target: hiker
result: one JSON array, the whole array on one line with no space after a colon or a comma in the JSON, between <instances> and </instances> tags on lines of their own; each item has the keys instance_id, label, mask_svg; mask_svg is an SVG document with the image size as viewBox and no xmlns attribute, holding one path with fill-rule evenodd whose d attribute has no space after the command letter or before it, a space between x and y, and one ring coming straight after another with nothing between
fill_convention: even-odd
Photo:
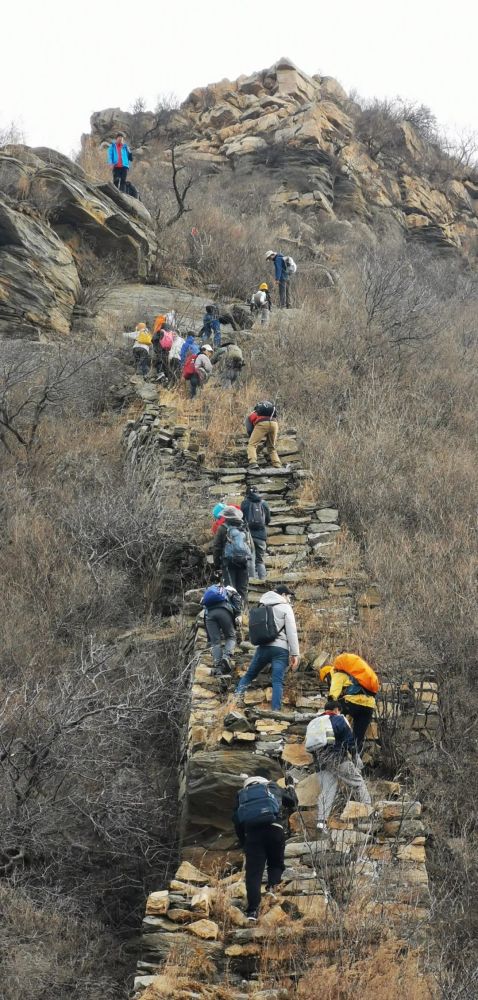
<instances>
[{"instance_id":1,"label":"hiker","mask_svg":"<svg viewBox=\"0 0 478 1000\"><path fill-rule=\"evenodd\" d=\"M376 701L372 689L378 691L378 680L375 673L367 663L356 655L344 652L336 657L331 667L329 696L340 704L342 712L352 719L353 734L358 754L362 753L365 735L376 708ZM360 669L359 678L355 677L354 673L358 672L357 667Z\"/></svg>"},{"instance_id":2,"label":"hiker","mask_svg":"<svg viewBox=\"0 0 478 1000\"><path fill-rule=\"evenodd\" d=\"M108 162L112 167L112 176L113 184L122 192L125 194L128 170L133 159L133 155L124 139L123 133L117 133L114 140L110 145L107 152Z\"/></svg>"},{"instance_id":3,"label":"hiker","mask_svg":"<svg viewBox=\"0 0 478 1000\"><path fill-rule=\"evenodd\" d=\"M167 378L169 375L169 353L173 343L173 332L167 321L166 317L158 316L157 320L164 320L159 327L156 321L152 339L154 359L158 380Z\"/></svg>"},{"instance_id":4,"label":"hiker","mask_svg":"<svg viewBox=\"0 0 478 1000\"><path fill-rule=\"evenodd\" d=\"M297 267L295 263L291 257L269 250L266 254L266 259L274 263L275 281L279 288L279 300L280 308L291 308L290 291L290 279L291 275L296 273Z\"/></svg>"},{"instance_id":5,"label":"hiker","mask_svg":"<svg viewBox=\"0 0 478 1000\"><path fill-rule=\"evenodd\" d=\"M212 359L212 363L215 364L222 361L221 382L224 388L232 388L239 376L241 371L245 364L242 349L236 343L231 343L226 346L217 349Z\"/></svg>"},{"instance_id":6,"label":"hiker","mask_svg":"<svg viewBox=\"0 0 478 1000\"><path fill-rule=\"evenodd\" d=\"M190 399L195 398L198 388L206 382L212 371L212 364L209 356L214 351L210 344L205 344L200 350L199 354L194 358L193 369L189 377L190 393ZM186 364L183 370L183 376L186 370Z\"/></svg>"},{"instance_id":7,"label":"hiker","mask_svg":"<svg viewBox=\"0 0 478 1000\"><path fill-rule=\"evenodd\" d=\"M240 511L241 509L238 505L232 504L228 504L221 502L216 504L212 511L213 521L211 530L213 535L216 534L221 524L225 523L225 519L223 513L226 507L230 507Z\"/></svg>"},{"instance_id":8,"label":"hiker","mask_svg":"<svg viewBox=\"0 0 478 1000\"><path fill-rule=\"evenodd\" d=\"M265 580L267 575L264 561L267 539L267 526L270 522L271 516L269 505L263 500L253 485L248 485L245 498L241 505L241 509L252 536L254 547L254 561L253 576L261 580Z\"/></svg>"},{"instance_id":9,"label":"hiker","mask_svg":"<svg viewBox=\"0 0 478 1000\"><path fill-rule=\"evenodd\" d=\"M200 347L195 338L195 334L189 331L181 348L180 355L180 363L182 368L186 360L188 353L192 353L195 357L199 353Z\"/></svg>"},{"instance_id":10,"label":"hiker","mask_svg":"<svg viewBox=\"0 0 478 1000\"><path fill-rule=\"evenodd\" d=\"M248 583L251 565L253 545L250 533L244 521L242 511L232 506L226 506L222 513L224 521L215 534L213 546L213 564L216 571L222 570L223 578L225 585L233 586L242 597L244 606L247 606L248 596Z\"/></svg>"},{"instance_id":11,"label":"hiker","mask_svg":"<svg viewBox=\"0 0 478 1000\"><path fill-rule=\"evenodd\" d=\"M235 588L230 586L225 587L219 584L214 584L207 588L201 600L201 604L204 608L204 618L207 635L210 643L214 669L215 673L222 675L230 674L232 669L231 659L236 645L236 628L241 626L242 598Z\"/></svg>"},{"instance_id":12,"label":"hiker","mask_svg":"<svg viewBox=\"0 0 478 1000\"><path fill-rule=\"evenodd\" d=\"M333 806L339 781L350 789L352 795L365 805L371 805L370 795L361 773L362 763L357 751L352 729L340 711L340 705L336 700L329 698L325 704L324 709L308 724L305 742L306 750L313 754L320 779L320 793L318 799L318 812L317 831L327 833L327 822Z\"/></svg>"},{"instance_id":13,"label":"hiker","mask_svg":"<svg viewBox=\"0 0 478 1000\"><path fill-rule=\"evenodd\" d=\"M258 469L257 454L257 447L261 442L265 442L271 465L275 468L281 468L282 464L276 449L278 430L277 411L275 405L268 400L257 404L246 420L246 429L249 435L249 442L247 448L247 454L249 469Z\"/></svg>"},{"instance_id":14,"label":"hiker","mask_svg":"<svg viewBox=\"0 0 478 1000\"><path fill-rule=\"evenodd\" d=\"M251 923L257 920L261 902L261 885L265 867L267 862L267 877L266 892L274 898L274 889L280 884L285 866L284 857L286 834L290 814L297 808L298 801L296 793L292 785L288 784L283 788L265 777L257 775L245 778L242 790L238 792L233 818L236 833L245 854L247 905L246 916Z\"/></svg>"},{"instance_id":15,"label":"hiker","mask_svg":"<svg viewBox=\"0 0 478 1000\"><path fill-rule=\"evenodd\" d=\"M269 290L268 284L264 282L259 285L258 290L252 295L250 305L252 315L253 314L258 313L260 318L261 325L267 325L269 321L269 315L272 308L272 302Z\"/></svg>"},{"instance_id":16,"label":"hiker","mask_svg":"<svg viewBox=\"0 0 478 1000\"><path fill-rule=\"evenodd\" d=\"M207 305L205 308L205 314L203 318L203 325L200 331L200 335L203 341L212 339L216 348L221 346L221 327L217 312L213 305Z\"/></svg>"},{"instance_id":17,"label":"hiker","mask_svg":"<svg viewBox=\"0 0 478 1000\"><path fill-rule=\"evenodd\" d=\"M133 346L133 355L135 362L135 366L137 374L141 374L144 379L148 376L150 369L150 355L152 344L152 339L145 323L141 322L137 324L135 332L135 338Z\"/></svg>"},{"instance_id":18,"label":"hiker","mask_svg":"<svg viewBox=\"0 0 478 1000\"><path fill-rule=\"evenodd\" d=\"M289 598L296 596L286 585L280 585L274 589L264 594L260 599L259 606L251 610L249 616L249 638L251 643L257 647L254 656L246 673L240 680L235 692L238 700L242 700L242 695L263 668L270 664L272 668L272 711L281 711L284 680L289 663L293 671L297 671L300 660L299 645L295 617Z\"/></svg>"},{"instance_id":19,"label":"hiker","mask_svg":"<svg viewBox=\"0 0 478 1000\"><path fill-rule=\"evenodd\" d=\"M173 341L168 358L170 377L171 382L177 382L180 376L181 368L180 355L185 342L184 338L180 336L177 332L173 331Z\"/></svg>"}]
</instances>

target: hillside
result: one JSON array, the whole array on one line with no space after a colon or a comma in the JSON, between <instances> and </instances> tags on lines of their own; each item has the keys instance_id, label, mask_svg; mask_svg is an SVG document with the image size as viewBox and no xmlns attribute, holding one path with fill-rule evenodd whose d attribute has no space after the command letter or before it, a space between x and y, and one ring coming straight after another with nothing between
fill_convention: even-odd
<instances>
[{"instance_id":1,"label":"hillside","mask_svg":"<svg viewBox=\"0 0 478 1000\"><path fill-rule=\"evenodd\" d=\"M1 578L0 849L0 972L5 1000L125 1000L136 981L138 996L240 1000L316 999L318 976L324 1000L353 1000L360 991L375 1000L400 992L404 1000L475 1000L478 970L476 904L478 877L476 745L478 626L476 613L478 280L476 273L478 181L473 169L441 149L431 113L420 106L357 103L332 78L308 77L283 59L269 70L195 91L181 107L132 114L113 108L94 114L77 163L51 150L12 146L0 149L0 444ZM210 510L218 497L237 498L246 485L244 415L261 398L274 398L280 414L279 451L292 467L284 474L259 473L273 510L267 565L271 583L285 577L297 586L302 665L288 682L285 717L271 712L268 679L250 691L244 712L233 712L211 671L196 599L210 578ZM374 795L373 819L339 801L329 850L312 847L324 870L312 877L299 814L295 816L289 868L277 907L267 904L255 934L243 926L241 860L228 821L240 774L258 761L275 775L287 769L298 779L306 829L312 832L317 785L302 744L306 716L323 700L317 667L345 647L354 649L376 666L383 685L379 711L367 737L365 774ZM180 331L198 330L209 298L237 309L239 331L222 328L242 345L246 362L236 390L224 390L216 370L194 402L183 384L169 391L136 375L122 332L175 307ZM130 175L143 201L121 194L111 183L104 148L120 127L136 153ZM279 247L294 255L293 309L280 310L266 249ZM269 281L274 305L266 328L245 307L259 281ZM246 667L250 651L245 643L237 653L236 672Z\"/></svg>"}]
</instances>

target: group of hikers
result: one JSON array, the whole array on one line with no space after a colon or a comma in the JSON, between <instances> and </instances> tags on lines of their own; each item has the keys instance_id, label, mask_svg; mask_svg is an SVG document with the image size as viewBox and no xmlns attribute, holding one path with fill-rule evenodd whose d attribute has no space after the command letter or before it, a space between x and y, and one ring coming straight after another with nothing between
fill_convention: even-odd
<instances>
[{"instance_id":1,"label":"group of hikers","mask_svg":"<svg viewBox=\"0 0 478 1000\"><path fill-rule=\"evenodd\" d=\"M219 677L221 690L227 693L234 667L233 662L237 642L242 639L243 616L248 608L248 584L251 576L264 581L267 575L265 561L268 525L271 519L271 509L254 485L249 484L241 504L218 503L212 510L212 548L214 572L220 580L207 587L201 598L205 627L211 650L214 674ZM379 688L378 678L372 668L357 654L342 652L320 670L319 683L326 696L325 705L307 726L305 744L319 773L320 791L318 796L317 837L325 837L339 782L362 803L370 808L371 798L362 774L363 765L361 756L366 732L376 707L375 695ZM284 866L284 851L290 814L299 807L292 780L283 788L264 774L245 777L243 788L238 794L233 819L238 838L244 849L246 866L247 916L250 921L257 920L260 906L262 878L267 863L266 893L273 894L281 882ZM298 631L292 603L296 595L286 584L279 584L262 595L258 605L248 610L248 640L255 650L247 670L238 680L229 706L231 710L242 709L247 689L265 668L271 667L272 694L271 711L281 713L285 678L288 670L297 671L300 663Z\"/></svg>"}]
</instances>

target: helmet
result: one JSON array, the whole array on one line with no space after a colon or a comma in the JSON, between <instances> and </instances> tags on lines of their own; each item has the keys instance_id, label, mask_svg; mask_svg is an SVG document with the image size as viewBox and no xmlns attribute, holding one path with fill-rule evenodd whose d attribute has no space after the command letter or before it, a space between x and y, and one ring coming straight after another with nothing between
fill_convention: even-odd
<instances>
[{"instance_id":1,"label":"helmet","mask_svg":"<svg viewBox=\"0 0 478 1000\"><path fill-rule=\"evenodd\" d=\"M266 252L265 257L266 259L270 259L276 256L276 252L271 250L270 250Z\"/></svg>"},{"instance_id":2,"label":"helmet","mask_svg":"<svg viewBox=\"0 0 478 1000\"><path fill-rule=\"evenodd\" d=\"M256 783L261 784L265 784L265 785L269 783L269 779L261 776L252 776L254 777L249 777L244 781L243 786L245 788L251 785Z\"/></svg>"},{"instance_id":3,"label":"helmet","mask_svg":"<svg viewBox=\"0 0 478 1000\"><path fill-rule=\"evenodd\" d=\"M266 291L268 291L268 284L264 282L263 283L259 285L259 290Z\"/></svg>"},{"instance_id":4,"label":"helmet","mask_svg":"<svg viewBox=\"0 0 478 1000\"><path fill-rule=\"evenodd\" d=\"M220 502L215 505L212 511L212 515L214 519L216 519L220 517L222 513L226 506L226 504Z\"/></svg>"},{"instance_id":5,"label":"helmet","mask_svg":"<svg viewBox=\"0 0 478 1000\"><path fill-rule=\"evenodd\" d=\"M319 678L322 683L328 675L331 674L332 670L332 665L330 664L326 664L324 665L323 665L319 672Z\"/></svg>"}]
</instances>

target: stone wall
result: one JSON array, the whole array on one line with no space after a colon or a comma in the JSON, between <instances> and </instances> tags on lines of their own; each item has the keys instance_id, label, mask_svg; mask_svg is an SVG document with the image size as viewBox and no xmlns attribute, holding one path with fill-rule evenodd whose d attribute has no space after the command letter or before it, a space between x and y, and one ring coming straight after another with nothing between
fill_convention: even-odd
<instances>
[{"instance_id":1,"label":"stone wall","mask_svg":"<svg viewBox=\"0 0 478 1000\"><path fill-rule=\"evenodd\" d=\"M300 448L293 429L281 434L279 451L291 469L259 472L253 478L272 510L267 559L268 581L250 584L250 603L279 581L293 584L303 655L300 671L288 678L282 712L271 711L271 685L263 674L246 694L243 710L231 703L232 689L251 658L251 647L245 640L236 651L234 676L228 692L221 692L219 679L214 676L199 604L201 590L187 591L182 609L189 625L182 655L191 664L191 709L185 748L182 794L184 798L181 863L172 882L149 894L143 926L143 947L135 981L135 996L144 1000L166 997L216 997L265 1000L289 996L309 963L326 954L332 959L358 927L372 938L382 923L419 945L427 922L429 898L421 804L399 782L367 777L373 800L372 809L344 800L330 822L331 836L325 841L315 839L318 778L303 744L306 726L324 700L317 673L350 624L362 614L372 614L380 599L376 588L367 586L360 568L343 571L338 510L332 502L321 507L307 501L307 471L300 467ZM244 466L246 440L239 436L227 454L206 465L207 435L192 412L179 423L174 396L154 400L156 389L147 389L151 398L139 418L129 422L125 436L131 460L174 480L194 498L196 522L203 524L203 546L210 545L210 509L219 498L241 499L250 476ZM265 899L258 924L251 929L243 914L245 891L240 853L230 821L241 774L259 771L282 782L286 773L296 778L300 810L292 816L283 886L278 900ZM411 741L424 746L437 718L437 693L433 679L398 685L385 678L379 701L378 720L369 727L364 758L379 775L381 726L398 713L406 719Z\"/></svg>"}]
</instances>

